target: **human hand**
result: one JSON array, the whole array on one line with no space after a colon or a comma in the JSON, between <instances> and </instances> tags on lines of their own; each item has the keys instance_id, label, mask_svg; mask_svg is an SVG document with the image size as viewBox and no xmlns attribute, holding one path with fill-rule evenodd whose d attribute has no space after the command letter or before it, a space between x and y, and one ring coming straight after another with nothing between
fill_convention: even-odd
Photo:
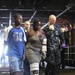
<instances>
[{"instance_id":1,"label":"human hand","mask_svg":"<svg viewBox=\"0 0 75 75\"><path fill-rule=\"evenodd\" d=\"M50 30L54 30L54 25L50 25L49 28Z\"/></svg>"}]
</instances>

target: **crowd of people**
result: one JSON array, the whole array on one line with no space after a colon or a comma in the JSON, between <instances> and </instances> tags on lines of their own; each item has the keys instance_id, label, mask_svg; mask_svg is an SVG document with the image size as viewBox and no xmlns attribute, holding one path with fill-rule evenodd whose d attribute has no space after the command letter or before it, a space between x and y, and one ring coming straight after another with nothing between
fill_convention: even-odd
<instances>
[{"instance_id":1,"label":"crowd of people","mask_svg":"<svg viewBox=\"0 0 75 75\"><path fill-rule=\"evenodd\" d=\"M42 29L41 30L42 24L42 22L38 19L34 19L32 26L32 28L30 28L30 23L29 21L25 21L24 25L24 29L22 26L21 28L22 20L23 19L21 14L19 13L18 13L14 15L14 26L13 24L11 28L10 28L8 32L7 41L6 41L8 46L8 50L7 54L9 61L9 67L10 75L23 75L21 74L26 75L39 75L39 65L42 58L42 51L43 39L46 38L47 38L47 39L46 43L47 42L46 46L47 48L46 52L46 56L45 60L47 63L45 70L45 71L44 75L55 75L57 74L57 70L58 70L61 63L61 48L65 48L66 46L66 44L63 32L61 30L60 26L56 24L56 16L54 15L50 15L49 18L49 22L47 26ZM21 72L21 68L25 69Z\"/></svg>"}]
</instances>

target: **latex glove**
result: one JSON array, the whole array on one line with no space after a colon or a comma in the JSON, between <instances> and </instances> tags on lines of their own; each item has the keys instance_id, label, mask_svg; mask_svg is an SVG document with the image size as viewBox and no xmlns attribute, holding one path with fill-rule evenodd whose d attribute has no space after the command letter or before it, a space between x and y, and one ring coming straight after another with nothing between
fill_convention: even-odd
<instances>
[{"instance_id":1,"label":"latex glove","mask_svg":"<svg viewBox=\"0 0 75 75\"><path fill-rule=\"evenodd\" d=\"M65 48L66 46L66 44L64 42L62 45L61 43L61 48Z\"/></svg>"}]
</instances>

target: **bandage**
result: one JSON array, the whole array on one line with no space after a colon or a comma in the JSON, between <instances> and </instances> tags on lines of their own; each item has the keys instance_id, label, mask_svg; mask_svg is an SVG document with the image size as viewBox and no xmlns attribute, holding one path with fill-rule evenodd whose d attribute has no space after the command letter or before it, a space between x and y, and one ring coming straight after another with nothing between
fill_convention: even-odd
<instances>
[{"instance_id":1,"label":"bandage","mask_svg":"<svg viewBox=\"0 0 75 75\"><path fill-rule=\"evenodd\" d=\"M39 72L39 63L33 63L31 64L30 65L30 69L31 71L38 70Z\"/></svg>"}]
</instances>

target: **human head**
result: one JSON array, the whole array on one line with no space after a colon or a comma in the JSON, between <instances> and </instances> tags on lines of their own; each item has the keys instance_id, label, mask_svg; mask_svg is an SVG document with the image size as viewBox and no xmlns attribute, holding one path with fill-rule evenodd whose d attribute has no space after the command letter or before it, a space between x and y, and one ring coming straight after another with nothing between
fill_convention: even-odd
<instances>
[{"instance_id":1,"label":"human head","mask_svg":"<svg viewBox=\"0 0 75 75\"><path fill-rule=\"evenodd\" d=\"M19 26L22 22L22 15L20 13L16 13L14 17L15 26Z\"/></svg>"},{"instance_id":2,"label":"human head","mask_svg":"<svg viewBox=\"0 0 75 75\"><path fill-rule=\"evenodd\" d=\"M26 30L29 30L30 28L30 22L29 21L25 21L24 26Z\"/></svg>"},{"instance_id":3,"label":"human head","mask_svg":"<svg viewBox=\"0 0 75 75\"><path fill-rule=\"evenodd\" d=\"M39 19L35 19L33 22L33 28L36 32L37 31L41 28L42 24L40 20Z\"/></svg>"},{"instance_id":4,"label":"human head","mask_svg":"<svg viewBox=\"0 0 75 75\"><path fill-rule=\"evenodd\" d=\"M54 15L50 15L49 18L49 23L50 25L54 25L56 21L56 16Z\"/></svg>"}]
</instances>

